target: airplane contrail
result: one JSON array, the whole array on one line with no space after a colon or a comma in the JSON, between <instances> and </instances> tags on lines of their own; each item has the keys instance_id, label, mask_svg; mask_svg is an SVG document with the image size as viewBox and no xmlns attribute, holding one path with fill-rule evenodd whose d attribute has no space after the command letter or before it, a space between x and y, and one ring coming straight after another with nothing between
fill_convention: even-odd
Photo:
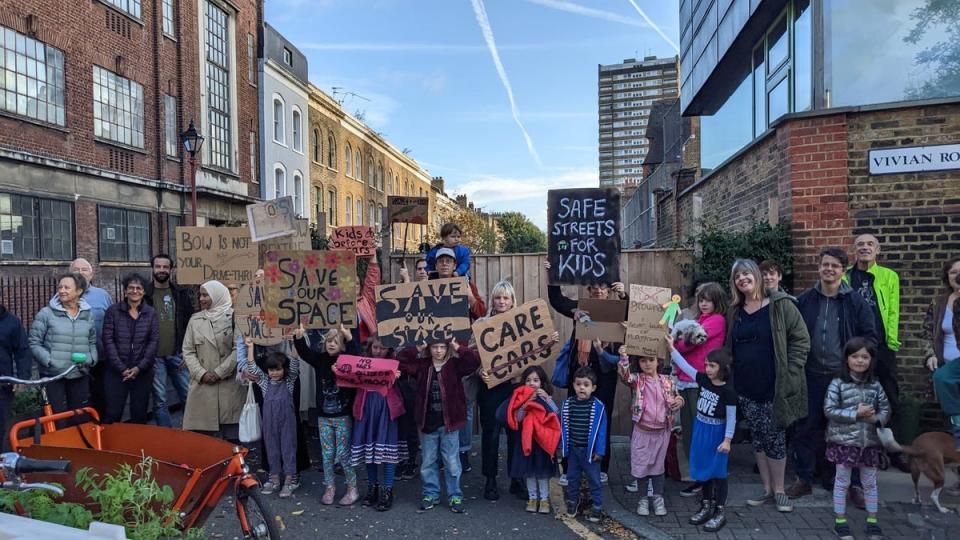
<instances>
[{"instance_id":1,"label":"airplane contrail","mask_svg":"<svg viewBox=\"0 0 960 540\"><path fill-rule=\"evenodd\" d=\"M543 166L540 158L526 129L520 119L511 86L500 58L490 23L482 0L471 0L476 19L481 29L487 46L498 74L507 94L513 119L521 131L530 154L538 166Z\"/></svg>"},{"instance_id":2,"label":"airplane contrail","mask_svg":"<svg viewBox=\"0 0 960 540\"><path fill-rule=\"evenodd\" d=\"M562 11L610 21L634 26L645 27L649 25L642 21L624 16L611 12L588 7L572 2L565 0L527 0L528 2L550 8Z\"/></svg>"},{"instance_id":3,"label":"airplane contrail","mask_svg":"<svg viewBox=\"0 0 960 540\"><path fill-rule=\"evenodd\" d=\"M630 3L646 22L651 27L679 54L679 49L678 45L665 34L658 25L655 24L652 20L640 7L635 0L628 0Z\"/></svg>"}]
</instances>

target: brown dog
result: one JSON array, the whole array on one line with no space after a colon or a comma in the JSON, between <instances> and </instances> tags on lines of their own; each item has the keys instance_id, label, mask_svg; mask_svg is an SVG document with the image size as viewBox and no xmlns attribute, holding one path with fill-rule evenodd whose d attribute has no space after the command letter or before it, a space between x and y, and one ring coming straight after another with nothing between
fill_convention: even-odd
<instances>
[{"instance_id":1,"label":"brown dog","mask_svg":"<svg viewBox=\"0 0 960 540\"><path fill-rule=\"evenodd\" d=\"M915 490L914 503L920 503L920 497L918 483L921 473L934 483L934 489L931 494L931 499L939 511L943 513L951 512L940 504L939 495L944 486L946 465L960 465L960 454L955 447L956 443L952 435L944 432L927 432L917 437L910 446L901 446L895 439L892 432L889 428L878 428L878 434L885 449L890 452L901 452L910 457L911 474Z\"/></svg>"}]
</instances>

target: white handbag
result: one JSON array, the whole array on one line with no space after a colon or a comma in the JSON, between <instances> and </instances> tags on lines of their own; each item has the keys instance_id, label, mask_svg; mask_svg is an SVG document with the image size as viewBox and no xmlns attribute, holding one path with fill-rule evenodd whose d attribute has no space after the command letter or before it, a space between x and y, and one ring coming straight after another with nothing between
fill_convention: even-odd
<instances>
[{"instance_id":1,"label":"white handbag","mask_svg":"<svg viewBox=\"0 0 960 540\"><path fill-rule=\"evenodd\" d=\"M239 421L239 438L242 443L252 443L260 440L262 436L260 411L255 399L253 388L253 382L248 385L247 399L242 409Z\"/></svg>"}]
</instances>

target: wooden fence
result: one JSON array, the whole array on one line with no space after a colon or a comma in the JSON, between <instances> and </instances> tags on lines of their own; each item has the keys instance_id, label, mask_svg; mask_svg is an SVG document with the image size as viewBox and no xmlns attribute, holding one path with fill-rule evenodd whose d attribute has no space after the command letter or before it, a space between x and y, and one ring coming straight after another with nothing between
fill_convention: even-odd
<instances>
[{"instance_id":1,"label":"wooden fence","mask_svg":"<svg viewBox=\"0 0 960 540\"><path fill-rule=\"evenodd\" d=\"M536 254L474 255L470 274L486 300L490 290L499 280L509 280L515 288L518 304L537 298L547 299L547 275L543 265L546 254ZM629 283L668 287L676 291L686 291L690 281L680 272L681 265L692 262L692 250L652 250L624 250L621 255L621 280L629 287ZM629 410L629 392L624 385L619 387L611 425L614 434L630 435L632 428ZM416 261L421 255L395 256L391 257L389 271L384 272L385 281L398 282L400 265L404 262L412 276ZM560 315L551 309L554 323L561 335L562 343L569 339L573 326L571 320ZM561 289L567 297L574 298L586 294L575 286L565 286ZM566 390L560 389L555 392L555 399L566 398ZM544 366L548 373L552 372L554 366L550 364Z\"/></svg>"}]
</instances>

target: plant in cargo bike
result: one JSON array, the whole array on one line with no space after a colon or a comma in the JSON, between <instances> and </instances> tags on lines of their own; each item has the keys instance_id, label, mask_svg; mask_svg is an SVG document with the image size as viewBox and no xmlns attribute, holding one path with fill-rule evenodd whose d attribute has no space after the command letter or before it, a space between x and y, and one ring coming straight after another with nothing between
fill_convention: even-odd
<instances>
[{"instance_id":1,"label":"plant in cargo bike","mask_svg":"<svg viewBox=\"0 0 960 540\"><path fill-rule=\"evenodd\" d=\"M37 520L80 529L87 529L93 520L93 514L80 504L55 501L55 495L49 491L38 489L24 491L6 490L0 490L0 512L22 515ZM52 484L58 487L63 487L58 484Z\"/></svg>"}]
</instances>

